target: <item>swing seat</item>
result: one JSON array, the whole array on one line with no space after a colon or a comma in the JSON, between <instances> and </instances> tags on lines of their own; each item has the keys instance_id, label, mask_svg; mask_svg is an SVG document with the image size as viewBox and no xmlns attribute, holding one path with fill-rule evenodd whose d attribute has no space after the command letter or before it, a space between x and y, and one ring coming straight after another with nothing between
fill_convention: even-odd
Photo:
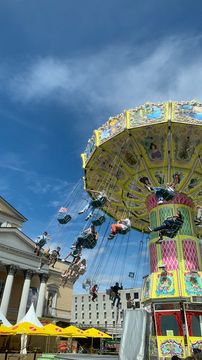
<instances>
[{"instance_id":1,"label":"swing seat","mask_svg":"<svg viewBox=\"0 0 202 360\"><path fill-rule=\"evenodd\" d=\"M107 198L106 197L102 197L99 199L94 200L91 202L91 206L95 208L98 208L103 206L107 202Z\"/></svg>"},{"instance_id":2,"label":"swing seat","mask_svg":"<svg viewBox=\"0 0 202 360\"><path fill-rule=\"evenodd\" d=\"M70 215L66 214L68 215L62 216L60 218L60 215L57 219L60 224L66 224L72 219Z\"/></svg>"},{"instance_id":3,"label":"swing seat","mask_svg":"<svg viewBox=\"0 0 202 360\"><path fill-rule=\"evenodd\" d=\"M173 194L174 195L168 194L165 196L164 195L164 200L169 201L173 199L175 195Z\"/></svg>"},{"instance_id":4,"label":"swing seat","mask_svg":"<svg viewBox=\"0 0 202 360\"><path fill-rule=\"evenodd\" d=\"M96 218L98 219L92 220L92 224L95 226L99 226L103 224L104 223L106 219L105 216L99 216L101 217Z\"/></svg>"},{"instance_id":5,"label":"swing seat","mask_svg":"<svg viewBox=\"0 0 202 360\"><path fill-rule=\"evenodd\" d=\"M170 238L174 238L177 234L181 227L176 227L177 226L173 227L173 228L169 230L165 230L163 233L163 235L168 237Z\"/></svg>"},{"instance_id":6,"label":"swing seat","mask_svg":"<svg viewBox=\"0 0 202 360\"><path fill-rule=\"evenodd\" d=\"M118 233L123 235L127 234L130 230L130 228L128 227L125 229L120 229L119 228Z\"/></svg>"},{"instance_id":7,"label":"swing seat","mask_svg":"<svg viewBox=\"0 0 202 360\"><path fill-rule=\"evenodd\" d=\"M91 232L90 234L88 234L84 237L83 238L82 244L83 248L92 249L96 246L97 242L97 238L96 240L95 237Z\"/></svg>"}]
</instances>

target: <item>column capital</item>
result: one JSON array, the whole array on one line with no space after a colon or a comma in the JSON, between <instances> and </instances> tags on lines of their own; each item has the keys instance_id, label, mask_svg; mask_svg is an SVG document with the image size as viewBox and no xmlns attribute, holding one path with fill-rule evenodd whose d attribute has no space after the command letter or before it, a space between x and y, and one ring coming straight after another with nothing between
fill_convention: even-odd
<instances>
[{"instance_id":1,"label":"column capital","mask_svg":"<svg viewBox=\"0 0 202 360\"><path fill-rule=\"evenodd\" d=\"M27 279L31 279L34 274L35 273L31 270L28 269L23 271L24 275L24 278Z\"/></svg>"},{"instance_id":2,"label":"column capital","mask_svg":"<svg viewBox=\"0 0 202 360\"><path fill-rule=\"evenodd\" d=\"M39 275L40 279L41 284L42 282L46 283L49 277L49 275L44 273L43 273Z\"/></svg>"},{"instance_id":3,"label":"column capital","mask_svg":"<svg viewBox=\"0 0 202 360\"><path fill-rule=\"evenodd\" d=\"M18 269L18 267L13 265L6 265L7 274L10 275L15 275L15 274Z\"/></svg>"}]
</instances>

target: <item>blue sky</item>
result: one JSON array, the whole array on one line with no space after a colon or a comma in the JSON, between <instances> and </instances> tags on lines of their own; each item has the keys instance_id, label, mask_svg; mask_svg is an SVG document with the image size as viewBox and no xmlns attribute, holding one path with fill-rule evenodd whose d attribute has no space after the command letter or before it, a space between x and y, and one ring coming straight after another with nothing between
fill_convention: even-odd
<instances>
[{"instance_id":1,"label":"blue sky","mask_svg":"<svg viewBox=\"0 0 202 360\"><path fill-rule=\"evenodd\" d=\"M24 228L24 232L34 238L48 227L53 235L52 244L61 243L65 255L73 239L84 224L82 219L76 219L62 230L57 224L55 219L57 210L67 199L72 188L83 175L80 156L93 130L107 120L109 116L115 115L128 108L136 106L147 101L201 99L202 67L202 42L201 1L197 0L192 3L187 0L155 0L151 1L127 0L110 0L106 1L90 0L0 0L0 123L1 127L0 158L0 194L29 219ZM135 254L130 263L132 271L137 257L140 235L133 231L130 252ZM144 259L143 271L148 272L147 260ZM87 255L94 263L95 252ZM105 275L110 277L109 271ZM89 260L89 273L91 268Z\"/></svg>"}]
</instances>

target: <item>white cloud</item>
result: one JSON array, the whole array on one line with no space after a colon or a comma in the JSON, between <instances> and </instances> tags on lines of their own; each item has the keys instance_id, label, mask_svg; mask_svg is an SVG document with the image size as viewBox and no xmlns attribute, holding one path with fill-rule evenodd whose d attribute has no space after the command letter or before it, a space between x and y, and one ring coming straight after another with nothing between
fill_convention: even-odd
<instances>
[{"instance_id":1,"label":"white cloud","mask_svg":"<svg viewBox=\"0 0 202 360\"><path fill-rule=\"evenodd\" d=\"M107 109L114 114L126 108L133 107L146 101L155 101L173 99L189 99L202 97L202 91L200 85L202 78L202 71L201 66L202 54L195 51L195 56L189 57L190 51L198 50L201 38L175 38L166 39L161 43L152 47L149 43L141 48L134 48L130 46L113 46L93 55L81 58L67 59L61 59L50 57L36 59L32 64L28 64L26 70L10 78L9 88L12 95L17 99L24 102L33 101L48 101L54 99L68 105L86 106L88 111L99 112L103 109Z\"/></svg>"}]
</instances>

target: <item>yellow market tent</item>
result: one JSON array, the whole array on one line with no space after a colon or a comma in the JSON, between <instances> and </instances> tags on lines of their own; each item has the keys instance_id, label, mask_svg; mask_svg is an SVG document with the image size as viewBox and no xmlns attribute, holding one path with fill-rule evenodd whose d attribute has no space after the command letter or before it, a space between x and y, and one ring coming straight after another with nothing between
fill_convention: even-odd
<instances>
[{"instance_id":1,"label":"yellow market tent","mask_svg":"<svg viewBox=\"0 0 202 360\"><path fill-rule=\"evenodd\" d=\"M63 329L63 330L71 333L72 334L71 337L87 337L84 333L84 331L75 326L71 326L73 325L69 326Z\"/></svg>"},{"instance_id":2,"label":"yellow market tent","mask_svg":"<svg viewBox=\"0 0 202 360\"><path fill-rule=\"evenodd\" d=\"M97 329L93 328L90 328L84 331L84 335L88 336L86 337L99 338L111 338L113 337Z\"/></svg>"},{"instance_id":3,"label":"yellow market tent","mask_svg":"<svg viewBox=\"0 0 202 360\"><path fill-rule=\"evenodd\" d=\"M15 335L16 333L16 331L11 329L11 327L8 327L4 325L1 325L0 328L0 335Z\"/></svg>"},{"instance_id":4,"label":"yellow market tent","mask_svg":"<svg viewBox=\"0 0 202 360\"><path fill-rule=\"evenodd\" d=\"M25 322L22 323L19 323L9 328L17 334L34 335L47 335L44 332L43 328L41 328L32 324L33 323Z\"/></svg>"}]
</instances>

